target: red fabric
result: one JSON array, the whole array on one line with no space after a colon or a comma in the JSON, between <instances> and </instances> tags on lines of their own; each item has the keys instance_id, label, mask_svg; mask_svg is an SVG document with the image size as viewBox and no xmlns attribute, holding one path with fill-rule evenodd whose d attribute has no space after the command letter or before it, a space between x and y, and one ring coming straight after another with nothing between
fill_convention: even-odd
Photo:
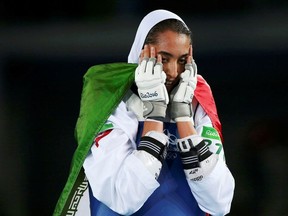
<instances>
[{"instance_id":1,"label":"red fabric","mask_svg":"<svg viewBox=\"0 0 288 216\"><path fill-rule=\"evenodd\" d=\"M213 125L218 132L223 143L222 127L221 123L219 119L215 102L211 89L209 85L201 75L197 75L197 86L195 92L195 96L198 101L201 105L210 118L212 122Z\"/></svg>"},{"instance_id":2,"label":"red fabric","mask_svg":"<svg viewBox=\"0 0 288 216\"><path fill-rule=\"evenodd\" d=\"M97 146L95 147L99 147L99 141L106 136L113 130L111 129L109 130L107 130L102 133L100 133L94 140L94 144Z\"/></svg>"}]
</instances>

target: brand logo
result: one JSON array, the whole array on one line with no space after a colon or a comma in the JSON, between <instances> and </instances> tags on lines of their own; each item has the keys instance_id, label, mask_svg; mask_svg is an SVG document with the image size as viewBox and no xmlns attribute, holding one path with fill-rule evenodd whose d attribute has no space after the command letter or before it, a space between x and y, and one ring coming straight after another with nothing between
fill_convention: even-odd
<instances>
[{"instance_id":1,"label":"brand logo","mask_svg":"<svg viewBox=\"0 0 288 216\"><path fill-rule=\"evenodd\" d=\"M190 179L193 181L201 181L203 179L203 175L201 175L197 177Z\"/></svg>"},{"instance_id":2,"label":"brand logo","mask_svg":"<svg viewBox=\"0 0 288 216\"><path fill-rule=\"evenodd\" d=\"M211 127L204 126L203 129L203 131L201 135L206 138L214 139L219 140L220 140L220 138L218 132L216 131L217 130Z\"/></svg>"},{"instance_id":3,"label":"brand logo","mask_svg":"<svg viewBox=\"0 0 288 216\"><path fill-rule=\"evenodd\" d=\"M152 92L140 93L140 97L145 99L150 98L154 98L158 96L158 94L155 90L155 92Z\"/></svg>"},{"instance_id":4,"label":"brand logo","mask_svg":"<svg viewBox=\"0 0 288 216\"><path fill-rule=\"evenodd\" d=\"M209 137L210 136L214 137L218 136L217 132L209 130L207 130L206 133Z\"/></svg>"}]
</instances>

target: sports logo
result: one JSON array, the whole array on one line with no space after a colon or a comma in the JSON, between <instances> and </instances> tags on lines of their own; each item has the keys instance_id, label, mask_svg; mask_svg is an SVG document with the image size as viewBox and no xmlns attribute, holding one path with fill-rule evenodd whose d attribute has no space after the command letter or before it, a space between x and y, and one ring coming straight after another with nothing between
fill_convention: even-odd
<instances>
[{"instance_id":1,"label":"sports logo","mask_svg":"<svg viewBox=\"0 0 288 216\"><path fill-rule=\"evenodd\" d=\"M157 98L158 96L158 94L155 90L154 94L153 92L149 93L151 92L141 93L140 92L140 97L143 99Z\"/></svg>"},{"instance_id":2,"label":"sports logo","mask_svg":"<svg viewBox=\"0 0 288 216\"><path fill-rule=\"evenodd\" d=\"M201 136L206 138L220 140L220 137L216 129L215 129L211 127L204 126L203 129Z\"/></svg>"}]
</instances>

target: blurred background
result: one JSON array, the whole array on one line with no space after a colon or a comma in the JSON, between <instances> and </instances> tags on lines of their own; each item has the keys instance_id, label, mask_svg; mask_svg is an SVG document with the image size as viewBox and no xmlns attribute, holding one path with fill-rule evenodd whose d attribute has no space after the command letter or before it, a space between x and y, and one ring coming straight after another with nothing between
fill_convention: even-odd
<instances>
[{"instance_id":1,"label":"blurred background","mask_svg":"<svg viewBox=\"0 0 288 216\"><path fill-rule=\"evenodd\" d=\"M108 0L99 2L94 0L70 1L66 0L34 1L1 0L0 5L0 174L0 216L26 216L51 215L68 176L70 162L76 146L74 138L74 128L78 116L82 87L82 77L90 66L97 64L115 62L126 62L138 25L146 13L159 8L168 9L179 14L186 22L193 32L194 54L200 74L204 76L212 88L223 127L227 163L236 180L235 194L230 215L235 216L259 215L263 216L280 215L288 215L288 180L287 127L288 113L287 109L288 95L288 4L287 0L244 0L240 1L216 0L193 1L183 0L165 2L158 0Z\"/></svg>"}]
</instances>

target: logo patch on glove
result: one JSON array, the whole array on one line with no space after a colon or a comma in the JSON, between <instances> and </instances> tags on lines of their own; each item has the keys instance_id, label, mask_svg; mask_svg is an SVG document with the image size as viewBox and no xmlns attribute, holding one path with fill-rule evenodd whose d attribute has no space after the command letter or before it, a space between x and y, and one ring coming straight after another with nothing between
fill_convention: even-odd
<instances>
[{"instance_id":1,"label":"logo patch on glove","mask_svg":"<svg viewBox=\"0 0 288 216\"><path fill-rule=\"evenodd\" d=\"M158 93L155 91L156 92L152 92L140 93L141 100L142 99L150 99L157 98L158 97Z\"/></svg>"}]
</instances>

